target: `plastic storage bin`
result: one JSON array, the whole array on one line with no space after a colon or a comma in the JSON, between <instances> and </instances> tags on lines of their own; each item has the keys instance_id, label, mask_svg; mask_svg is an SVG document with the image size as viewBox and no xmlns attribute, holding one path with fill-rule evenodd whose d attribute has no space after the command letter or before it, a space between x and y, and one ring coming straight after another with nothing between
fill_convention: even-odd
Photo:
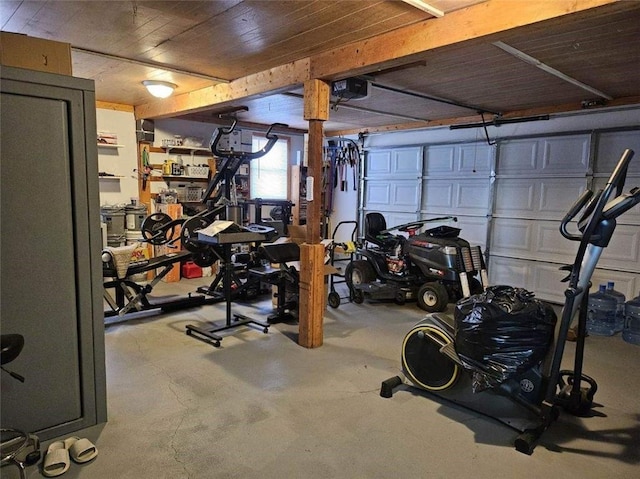
<instances>
[{"instance_id":1,"label":"plastic storage bin","mask_svg":"<svg viewBox=\"0 0 640 479\"><path fill-rule=\"evenodd\" d=\"M640 345L640 293L636 298L629 300L625 305L625 321L622 336L625 341L636 345Z\"/></svg>"},{"instance_id":2,"label":"plastic storage bin","mask_svg":"<svg viewBox=\"0 0 640 479\"><path fill-rule=\"evenodd\" d=\"M598 292L589 295L588 303L587 329L589 334L600 336L613 336L616 332L616 323L617 299L607 294L605 285L600 285Z\"/></svg>"}]
</instances>

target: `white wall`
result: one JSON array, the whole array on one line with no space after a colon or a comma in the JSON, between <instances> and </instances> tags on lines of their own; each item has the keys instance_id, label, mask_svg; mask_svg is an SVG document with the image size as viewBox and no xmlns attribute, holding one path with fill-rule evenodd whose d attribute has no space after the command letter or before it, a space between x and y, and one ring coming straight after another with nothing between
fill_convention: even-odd
<instances>
[{"instance_id":1,"label":"white wall","mask_svg":"<svg viewBox=\"0 0 640 479\"><path fill-rule=\"evenodd\" d=\"M118 142L123 147L115 149L98 148L98 163L99 171L114 174L117 178L102 177L99 181L101 206L110 205L129 204L132 198L138 198L138 191L137 172L133 171L137 168L137 150L135 118L133 112L128 112L105 109L96 109L97 132L107 132L117 134Z\"/></svg>"}]
</instances>

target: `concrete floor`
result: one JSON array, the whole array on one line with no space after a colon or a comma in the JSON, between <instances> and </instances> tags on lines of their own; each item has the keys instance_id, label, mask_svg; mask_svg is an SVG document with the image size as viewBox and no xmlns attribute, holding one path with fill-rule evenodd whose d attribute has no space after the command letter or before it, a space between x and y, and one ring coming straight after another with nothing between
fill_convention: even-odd
<instances>
[{"instance_id":1,"label":"concrete floor","mask_svg":"<svg viewBox=\"0 0 640 479\"><path fill-rule=\"evenodd\" d=\"M92 440L100 450L97 459L85 465L73 464L63 477L92 479L231 478L502 478L627 478L640 477L640 348L623 342L620 336L588 338L584 371L599 381L597 416L585 420L565 415L546 432L532 457L516 452L512 446L516 432L494 421L435 400L412 389L401 389L390 400L379 397L380 382L398 373L401 341L408 329L425 315L415 304L399 305L366 302L361 305L346 303L325 313L323 347L311 351L296 345L297 324L275 324L267 334L247 328L225 338L220 349L186 335L184 325L224 320L224 302L192 310L109 325L106 330L108 404L109 422L77 433ZM153 294L179 294L209 283L210 278L158 285ZM267 299L248 305L235 304L233 310L262 320L271 310L271 301ZM43 477L36 466L28 469L28 478ZM565 357L572 358L573 343L568 343Z\"/></svg>"}]
</instances>

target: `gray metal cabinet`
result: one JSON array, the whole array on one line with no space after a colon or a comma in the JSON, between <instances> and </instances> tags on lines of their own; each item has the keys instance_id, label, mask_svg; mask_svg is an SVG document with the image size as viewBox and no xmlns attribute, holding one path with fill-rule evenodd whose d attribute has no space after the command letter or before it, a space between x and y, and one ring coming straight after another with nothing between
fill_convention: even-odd
<instances>
[{"instance_id":1,"label":"gray metal cabinet","mask_svg":"<svg viewBox=\"0 0 640 479\"><path fill-rule=\"evenodd\" d=\"M12 427L38 433L42 439L62 435L106 421L106 399L103 314L101 286L99 207L94 86L92 81L57 75L4 67L0 71L0 134L1 142L0 169L1 223L0 324L2 333L20 333L26 338L22 355L9 366L27 378L25 383L20 383L2 373L2 427Z\"/></svg>"}]
</instances>

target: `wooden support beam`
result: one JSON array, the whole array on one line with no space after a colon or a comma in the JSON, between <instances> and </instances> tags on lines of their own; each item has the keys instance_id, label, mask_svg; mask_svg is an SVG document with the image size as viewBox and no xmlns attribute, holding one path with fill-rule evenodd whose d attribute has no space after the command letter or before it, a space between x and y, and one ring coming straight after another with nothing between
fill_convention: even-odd
<instances>
[{"instance_id":1,"label":"wooden support beam","mask_svg":"<svg viewBox=\"0 0 640 479\"><path fill-rule=\"evenodd\" d=\"M100 109L104 109L116 111L130 112L133 113L134 111L134 106L130 105L108 102L100 101L96 101L96 108Z\"/></svg>"},{"instance_id":2,"label":"wooden support beam","mask_svg":"<svg viewBox=\"0 0 640 479\"><path fill-rule=\"evenodd\" d=\"M135 119L151 119L164 118L211 109L212 105L223 106L245 98L257 97L289 90L299 87L309 78L309 59L303 59L254 74L226 83L222 83L191 92L174 96L135 107Z\"/></svg>"},{"instance_id":3,"label":"wooden support beam","mask_svg":"<svg viewBox=\"0 0 640 479\"><path fill-rule=\"evenodd\" d=\"M299 344L305 347L314 348L322 345L324 305L326 301L324 286L324 246L320 244L321 234L320 229L322 213L323 122L328 119L330 89L328 84L319 80L310 80L304 83L305 102L304 118L309 121L308 158L308 176L313 178L313 200L307 202L307 231L306 244L301 245L299 308Z\"/></svg>"},{"instance_id":4,"label":"wooden support beam","mask_svg":"<svg viewBox=\"0 0 640 479\"><path fill-rule=\"evenodd\" d=\"M304 120L320 120L324 121L328 120L329 116L330 85L328 83L315 79L304 82Z\"/></svg>"},{"instance_id":5,"label":"wooden support beam","mask_svg":"<svg viewBox=\"0 0 640 479\"><path fill-rule=\"evenodd\" d=\"M529 1L517 2L517 7L512 0L489 0L457 11L447 13L444 17L431 19L325 52L312 57L310 74L312 78L332 79L369 73L407 63L414 56L427 51L461 42L480 38L508 30L618 2L620 0L575 0Z\"/></svg>"}]
</instances>

